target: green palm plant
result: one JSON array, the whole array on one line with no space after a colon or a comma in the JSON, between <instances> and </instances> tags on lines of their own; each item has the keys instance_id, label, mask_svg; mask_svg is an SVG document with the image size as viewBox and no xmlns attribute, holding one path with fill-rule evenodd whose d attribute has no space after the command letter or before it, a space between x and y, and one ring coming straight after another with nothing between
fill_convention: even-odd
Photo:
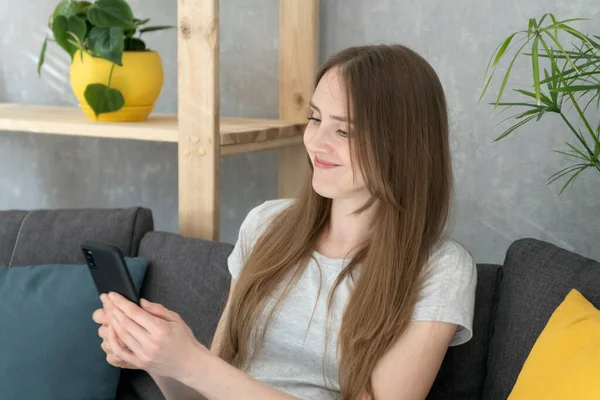
<instances>
[{"instance_id":1,"label":"green palm plant","mask_svg":"<svg viewBox=\"0 0 600 400\"><path fill-rule=\"evenodd\" d=\"M586 19L578 18L558 21L552 13L546 13L538 20L534 18L530 19L526 30L521 30L513 33L500 43L490 58L484 77L483 88L479 101L481 101L488 88L501 60L509 57L509 53L516 48L503 78L494 104L494 113L499 106L505 110L518 108L518 112L505 120L513 119L514 123L499 136L495 141L503 139L531 121L539 121L542 117L557 114L573 137L571 142L566 142L566 149L554 151L573 160L572 164L549 177L549 184L563 178L567 179L560 192L561 194L585 170L591 168L600 172L600 122L598 118L600 111L600 51L599 36L589 36L573 28L570 23ZM517 101L501 102L516 60L520 57L529 57L532 68L532 81L531 90L513 89L519 98ZM570 47L563 45L561 34L570 40Z\"/></svg>"}]
</instances>

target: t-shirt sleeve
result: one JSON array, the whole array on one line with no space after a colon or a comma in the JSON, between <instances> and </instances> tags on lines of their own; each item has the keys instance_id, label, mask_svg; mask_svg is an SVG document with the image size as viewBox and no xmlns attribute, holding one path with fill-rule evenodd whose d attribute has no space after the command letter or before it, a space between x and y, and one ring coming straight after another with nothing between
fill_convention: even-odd
<instances>
[{"instance_id":1,"label":"t-shirt sleeve","mask_svg":"<svg viewBox=\"0 0 600 400\"><path fill-rule=\"evenodd\" d=\"M255 224L256 215L258 212L257 208L253 208L248 214L241 225L236 243L232 252L229 256L227 261L229 270L233 280L237 281L246 262L253 244L253 232Z\"/></svg>"},{"instance_id":2,"label":"t-shirt sleeve","mask_svg":"<svg viewBox=\"0 0 600 400\"><path fill-rule=\"evenodd\" d=\"M251 210L242 223L239 232L237 241L232 252L227 261L229 270L233 280L237 281L246 263L255 243L267 228L272 219L281 212L293 204L293 200L287 199L279 199L275 200L267 201Z\"/></svg>"},{"instance_id":3,"label":"t-shirt sleeve","mask_svg":"<svg viewBox=\"0 0 600 400\"><path fill-rule=\"evenodd\" d=\"M476 264L468 251L454 241L447 241L430 257L427 268L428 272L411 320L418 321L438 321L452 323L457 325L457 330L449 346L456 346L467 342L473 337L473 322L477 276Z\"/></svg>"}]
</instances>

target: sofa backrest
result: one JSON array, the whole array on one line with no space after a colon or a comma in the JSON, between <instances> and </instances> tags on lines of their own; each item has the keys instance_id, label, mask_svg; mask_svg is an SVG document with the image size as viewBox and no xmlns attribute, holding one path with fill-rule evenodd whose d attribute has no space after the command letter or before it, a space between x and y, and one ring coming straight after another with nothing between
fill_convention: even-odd
<instances>
[{"instance_id":1,"label":"sofa backrest","mask_svg":"<svg viewBox=\"0 0 600 400\"><path fill-rule=\"evenodd\" d=\"M492 332L499 279L502 269L500 265L486 264L478 264L477 269L477 281L475 311L473 325L473 338L465 344L449 348L434 384L426 400L480 400L486 376L486 369L489 341Z\"/></svg>"},{"instance_id":2,"label":"sofa backrest","mask_svg":"<svg viewBox=\"0 0 600 400\"><path fill-rule=\"evenodd\" d=\"M600 263L544 242L532 239L523 239L514 242L508 250L502 271L503 276L498 291L498 300L493 333L489 348L487 375L482 398L493 400L498 399L507 399L532 348L554 311L562 302L571 289L575 288L596 307L600 309Z\"/></svg>"},{"instance_id":3,"label":"sofa backrest","mask_svg":"<svg viewBox=\"0 0 600 400\"><path fill-rule=\"evenodd\" d=\"M204 241L199 239L187 238L172 233L150 232L142 239L139 255L146 257L150 263L141 292L141 296L153 302L157 302L178 313L190 327L199 341L207 347L211 344L212 338L228 296L230 284L230 275L227 269L227 258L234 246L228 244ZM122 370L117 400L139 399L148 400L160 400L164 398L150 377L144 371Z\"/></svg>"},{"instance_id":4,"label":"sofa backrest","mask_svg":"<svg viewBox=\"0 0 600 400\"><path fill-rule=\"evenodd\" d=\"M18 266L23 265L35 265L51 263L84 263L85 260L79 247L80 243L87 240L110 243L119 247L126 256L136 256L142 236L153 229L153 220L151 211L144 208L132 207L124 209L89 209L14 211L0 211L0 265Z\"/></svg>"}]
</instances>

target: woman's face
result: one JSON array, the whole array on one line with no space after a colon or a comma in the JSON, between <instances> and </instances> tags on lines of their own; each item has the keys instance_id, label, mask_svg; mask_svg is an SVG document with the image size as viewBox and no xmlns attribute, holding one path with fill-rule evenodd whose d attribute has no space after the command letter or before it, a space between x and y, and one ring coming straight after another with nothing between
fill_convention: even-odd
<instances>
[{"instance_id":1,"label":"woman's face","mask_svg":"<svg viewBox=\"0 0 600 400\"><path fill-rule=\"evenodd\" d=\"M310 104L311 110L309 121L304 134L304 143L314 168L312 183L314 190L323 197L334 199L363 198L368 194L362 175L358 166L353 167L351 162L349 141L347 135L349 123L346 113L346 96L338 69L334 68L325 73L317 85Z\"/></svg>"}]
</instances>

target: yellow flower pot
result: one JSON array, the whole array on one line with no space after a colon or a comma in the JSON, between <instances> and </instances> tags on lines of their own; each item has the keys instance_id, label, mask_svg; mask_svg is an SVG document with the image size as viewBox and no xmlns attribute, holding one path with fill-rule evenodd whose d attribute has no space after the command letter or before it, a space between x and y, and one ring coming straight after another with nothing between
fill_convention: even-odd
<instances>
[{"instance_id":1,"label":"yellow flower pot","mask_svg":"<svg viewBox=\"0 0 600 400\"><path fill-rule=\"evenodd\" d=\"M164 75L162 62L159 53L152 51L123 52L123 66L115 65L110 87L119 90L124 97L125 103L123 108L115 112L101 114L97 117L87 103L84 96L85 89L90 84L97 83L108 84L112 63L104 59L93 57L88 53L79 51L75 54L70 71L71 85L83 111L90 120L109 122L135 122L147 120L162 89Z\"/></svg>"}]
</instances>

